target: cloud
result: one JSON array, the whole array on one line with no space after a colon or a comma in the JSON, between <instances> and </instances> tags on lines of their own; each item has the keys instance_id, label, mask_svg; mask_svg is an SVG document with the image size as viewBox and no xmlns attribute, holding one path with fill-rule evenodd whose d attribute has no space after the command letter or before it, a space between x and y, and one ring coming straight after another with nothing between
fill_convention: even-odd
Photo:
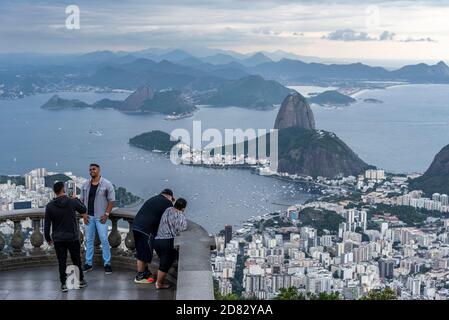
<instances>
[{"instance_id":1,"label":"cloud","mask_svg":"<svg viewBox=\"0 0 449 320\"><path fill-rule=\"evenodd\" d=\"M410 37L403 39L396 39L396 33L388 31L384 31L377 37L368 35L366 32L357 32L351 29L346 29L342 30L338 30L330 33L321 38L334 41L387 41L392 41L408 43L413 42L438 42L432 38L428 37L416 38Z\"/></svg>"},{"instance_id":2,"label":"cloud","mask_svg":"<svg viewBox=\"0 0 449 320\"><path fill-rule=\"evenodd\" d=\"M337 30L326 35L321 38L334 41L348 41L346 42L353 41L393 41L396 35L394 32L386 31L382 32L378 37L372 36L365 32L357 32L351 29L344 29L340 30Z\"/></svg>"},{"instance_id":3,"label":"cloud","mask_svg":"<svg viewBox=\"0 0 449 320\"><path fill-rule=\"evenodd\" d=\"M407 38L399 41L402 42L407 42L405 43L412 42L432 42L436 43L439 42L429 37L421 38L414 38L408 37L410 38Z\"/></svg>"},{"instance_id":4,"label":"cloud","mask_svg":"<svg viewBox=\"0 0 449 320\"><path fill-rule=\"evenodd\" d=\"M86 0L0 0L0 52L31 51L82 52L107 49L118 50L144 49L149 46L167 47L198 46L239 50L243 52L279 48L322 55L323 47L344 48L344 41L382 41L386 44L405 42L430 42L444 32L449 12L449 5L443 6L443 0L421 1L403 0L399 1L373 0L362 1L348 0L337 1L333 0L266 0L252 1L230 0L136 0L120 1L100 0L96 1ZM69 4L78 4L81 12L81 30L67 30L65 26L65 7ZM381 29L365 31L367 16L367 3L377 5L381 11ZM441 35L441 46L449 46L449 42ZM333 44L318 40L322 35ZM361 47L367 55L374 53ZM392 30L403 37L399 37Z\"/></svg>"},{"instance_id":5,"label":"cloud","mask_svg":"<svg viewBox=\"0 0 449 320\"><path fill-rule=\"evenodd\" d=\"M323 36L322 39L325 39L335 41L373 41L377 39L371 37L365 32L357 32L351 29L343 29L341 30L337 30L328 34L328 35Z\"/></svg>"},{"instance_id":6,"label":"cloud","mask_svg":"<svg viewBox=\"0 0 449 320\"><path fill-rule=\"evenodd\" d=\"M396 34L389 31L385 31L381 33L378 37L374 37L365 32L357 32L351 29L340 29L342 30L337 30L326 35L321 38L334 41L389 41L394 40Z\"/></svg>"},{"instance_id":7,"label":"cloud","mask_svg":"<svg viewBox=\"0 0 449 320\"><path fill-rule=\"evenodd\" d=\"M394 38L396 35L395 33L387 31L384 31L384 32L380 34L379 39L381 41L394 40Z\"/></svg>"}]
</instances>

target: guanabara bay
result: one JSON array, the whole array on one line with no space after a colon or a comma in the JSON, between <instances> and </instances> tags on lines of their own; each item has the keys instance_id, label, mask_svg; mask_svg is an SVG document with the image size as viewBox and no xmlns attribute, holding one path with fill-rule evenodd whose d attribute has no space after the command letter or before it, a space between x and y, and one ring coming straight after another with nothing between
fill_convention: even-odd
<instances>
[{"instance_id":1,"label":"guanabara bay","mask_svg":"<svg viewBox=\"0 0 449 320\"><path fill-rule=\"evenodd\" d=\"M375 312L379 318L407 318L414 308L437 314L436 305L421 309L418 300L449 300L449 46L447 1L341 1L271 0L249 1L138 1L64 1L25 0L0 2L0 300L23 300L24 306L2 308L31 318L51 312L52 307L32 308L29 300L82 300L101 316L67 303L66 313L81 311L94 318L136 317L136 311L154 318L154 311L168 315L214 318L217 314L238 318L248 315L278 319L304 316L310 307L312 315L363 315ZM338 301L330 307L316 305L319 300L407 300L403 306L393 301L391 313L382 306L346 305ZM143 300L128 308L119 303L103 303L89 300ZM180 300L163 304L159 300Z\"/></svg>"}]
</instances>

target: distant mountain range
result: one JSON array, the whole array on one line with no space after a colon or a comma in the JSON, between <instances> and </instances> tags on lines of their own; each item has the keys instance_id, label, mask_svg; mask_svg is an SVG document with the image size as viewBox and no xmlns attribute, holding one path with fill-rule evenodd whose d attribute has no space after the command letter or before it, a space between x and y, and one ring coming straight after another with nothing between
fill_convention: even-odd
<instances>
[{"instance_id":1,"label":"distant mountain range","mask_svg":"<svg viewBox=\"0 0 449 320\"><path fill-rule=\"evenodd\" d=\"M331 80L378 80L405 81L417 83L449 83L449 67L442 61L434 65L430 65L422 63L414 65L408 65L396 70L391 71L381 67L375 67L360 63L342 64L328 64L313 62L305 62L288 54L280 54L280 61L274 61L265 53L259 52L247 57L239 58L229 54L221 53L210 56L202 57L194 56L182 50L174 50L161 55L146 55L142 57L156 62L169 61L176 64L186 66L207 72L214 70L232 68L248 74L257 74L269 79L274 79L282 81L303 81L313 79ZM123 59L134 55L115 55L111 52L100 52L89 54L90 61L117 62L123 62ZM165 68L163 72L169 72ZM220 76L219 72L216 76Z\"/></svg>"},{"instance_id":2,"label":"distant mountain range","mask_svg":"<svg viewBox=\"0 0 449 320\"><path fill-rule=\"evenodd\" d=\"M142 113L160 113L170 115L178 115L189 114L197 109L190 100L183 96L181 92L176 90L154 91L149 86L144 86L139 88L123 101L104 99L98 101L91 105L76 99L64 99L55 94L40 108L53 110L64 109L79 109L91 107L94 108L105 108L116 109L123 112Z\"/></svg>"},{"instance_id":3,"label":"distant mountain range","mask_svg":"<svg viewBox=\"0 0 449 320\"><path fill-rule=\"evenodd\" d=\"M262 52L247 55L221 50L209 50L196 55L179 49L172 50L151 49L133 52L123 52L101 51L78 55L44 55L22 54L14 55L0 54L0 97L13 98L43 92L55 92L61 90L69 90L80 87L84 88L123 89L135 90L139 87L149 85L155 90L174 89L190 95L202 94L208 91L225 89L230 80L237 80L251 76L260 76L267 80L274 80L283 85L304 84L350 86L363 85L367 82L387 81L418 83L449 83L449 68L443 61L433 65L423 64L409 65L393 71L360 63L342 64L327 64L300 60L298 56L280 51L272 53Z\"/></svg>"},{"instance_id":4,"label":"distant mountain range","mask_svg":"<svg viewBox=\"0 0 449 320\"><path fill-rule=\"evenodd\" d=\"M237 106L247 108L263 109L271 107L276 104L280 104L284 97L292 91L275 81L268 81L259 76L249 76L243 78L225 83L209 96L204 98L200 98L199 101L202 104L207 104L220 107L231 106Z\"/></svg>"},{"instance_id":5,"label":"distant mountain range","mask_svg":"<svg viewBox=\"0 0 449 320\"><path fill-rule=\"evenodd\" d=\"M356 80L360 81L364 80L403 81L417 83L449 83L449 67L443 62L433 65L422 64L406 66L393 72L381 67L373 67L361 63L345 64L333 64L307 63L297 60L283 59L277 62L269 62L258 65L249 71L271 79L282 79L285 81L305 81L313 79L330 80Z\"/></svg>"},{"instance_id":6,"label":"distant mountain range","mask_svg":"<svg viewBox=\"0 0 449 320\"><path fill-rule=\"evenodd\" d=\"M41 107L47 109L88 108L86 107L101 108L110 108L119 110L125 112L156 112L175 115L187 114L192 112L197 109L194 104L204 104L219 107L235 106L244 108L257 109L265 109L281 103L284 97L293 91L272 80L266 80L259 76L249 76L235 80L224 80L219 83L217 81L215 88L199 92L188 92L191 94L186 94L181 90L177 89L165 90L154 90L150 85L142 85L123 101L118 101L107 99L100 100L91 105L78 100L67 100L55 95Z\"/></svg>"}]
</instances>

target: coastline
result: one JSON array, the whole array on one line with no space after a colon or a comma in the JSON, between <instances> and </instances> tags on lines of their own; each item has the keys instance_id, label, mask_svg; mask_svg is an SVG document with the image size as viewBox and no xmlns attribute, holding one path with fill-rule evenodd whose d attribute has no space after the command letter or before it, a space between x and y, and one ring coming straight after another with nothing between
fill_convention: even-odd
<instances>
[{"instance_id":1,"label":"coastline","mask_svg":"<svg viewBox=\"0 0 449 320\"><path fill-rule=\"evenodd\" d=\"M304 189L304 192L317 195L322 195L324 190L338 189L338 187L329 186L318 182L297 178L282 175L283 173L266 174L262 174L259 172L260 166L252 164L216 164L194 163L181 163L180 165L192 167L196 167L212 169L226 170L230 169L243 170L250 170L252 174L257 174L257 175L271 178L283 181L296 183L302 185L312 185L316 187ZM161 153L146 149L135 145L133 146L155 154L161 154ZM168 152L163 152L162 154L166 156L170 153Z\"/></svg>"},{"instance_id":2,"label":"coastline","mask_svg":"<svg viewBox=\"0 0 449 320\"><path fill-rule=\"evenodd\" d=\"M375 90L383 90L388 89L393 87L410 85L412 83L408 83L404 82L405 83L396 83L386 84L382 86L369 88L354 88L354 91L346 94L354 98L358 98L362 95L368 92Z\"/></svg>"}]
</instances>

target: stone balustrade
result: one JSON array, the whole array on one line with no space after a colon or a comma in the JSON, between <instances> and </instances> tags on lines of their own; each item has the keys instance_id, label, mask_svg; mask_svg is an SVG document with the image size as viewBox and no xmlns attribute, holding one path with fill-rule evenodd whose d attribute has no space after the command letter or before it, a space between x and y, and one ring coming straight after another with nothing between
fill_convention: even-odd
<instances>
[{"instance_id":1,"label":"stone balustrade","mask_svg":"<svg viewBox=\"0 0 449 320\"><path fill-rule=\"evenodd\" d=\"M33 209L6 211L0 211L0 271L31 267L56 265L57 261L53 248L45 243L43 232L44 208ZM210 250L216 245L212 238L200 225L188 220L188 229L174 240L179 253L179 259L168 274L167 280L173 283L183 284L176 290L176 297L184 299L213 299L212 273L210 263ZM110 216L110 232L108 237L111 248L111 263L113 267L135 270L136 262L134 257L135 246L132 228L135 212L119 209L114 209ZM102 264L100 242L97 235L95 241L94 265ZM13 232L7 236L2 233L2 228L9 221L13 227ZM126 235L123 240L119 227L119 221L124 221L127 225ZM23 226L24 221L29 221L32 233L28 236ZM80 221L80 240L84 252L84 236L82 225ZM158 266L157 255L150 268L155 273ZM192 282L201 279L196 288Z\"/></svg>"}]
</instances>

